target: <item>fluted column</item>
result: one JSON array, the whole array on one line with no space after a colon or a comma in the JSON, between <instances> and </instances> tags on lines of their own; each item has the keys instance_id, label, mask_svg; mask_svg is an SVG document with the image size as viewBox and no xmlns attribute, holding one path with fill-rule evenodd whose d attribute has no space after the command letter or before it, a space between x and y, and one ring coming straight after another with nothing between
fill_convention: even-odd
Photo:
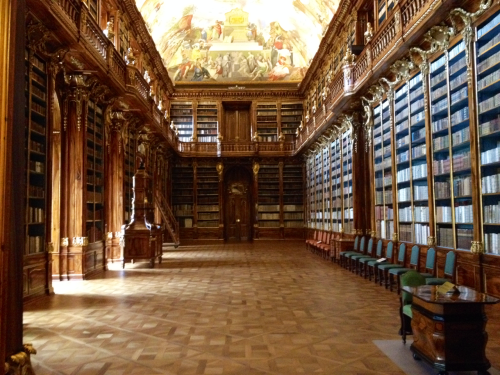
<instances>
[{"instance_id":1,"label":"fluted column","mask_svg":"<svg viewBox=\"0 0 500 375\"><path fill-rule=\"evenodd\" d=\"M107 249L106 253L107 261L110 262L121 260L120 240L121 232L121 228L124 222L124 193L123 189L124 183L124 153L123 132L127 124L123 112L118 111L110 113L110 121L106 124L108 137L107 149L108 161L108 172L105 180L107 196L105 207L105 214L107 225Z\"/></svg>"}]
</instances>

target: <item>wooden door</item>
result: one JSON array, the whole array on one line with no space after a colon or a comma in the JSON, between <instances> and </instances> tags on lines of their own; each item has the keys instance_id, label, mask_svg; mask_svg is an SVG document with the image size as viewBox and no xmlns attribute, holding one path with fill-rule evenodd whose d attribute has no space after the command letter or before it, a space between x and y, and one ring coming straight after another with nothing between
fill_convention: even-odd
<instances>
[{"instance_id":1,"label":"wooden door","mask_svg":"<svg viewBox=\"0 0 500 375\"><path fill-rule=\"evenodd\" d=\"M251 179L246 169L240 167L231 169L226 177L225 192L225 218L226 240L233 241L247 241L252 238L251 233L252 226L251 221Z\"/></svg>"},{"instance_id":2,"label":"wooden door","mask_svg":"<svg viewBox=\"0 0 500 375\"><path fill-rule=\"evenodd\" d=\"M224 141L230 141L241 142L250 141L251 132L250 125L250 103L224 104L224 120L223 124L224 132Z\"/></svg>"}]
</instances>

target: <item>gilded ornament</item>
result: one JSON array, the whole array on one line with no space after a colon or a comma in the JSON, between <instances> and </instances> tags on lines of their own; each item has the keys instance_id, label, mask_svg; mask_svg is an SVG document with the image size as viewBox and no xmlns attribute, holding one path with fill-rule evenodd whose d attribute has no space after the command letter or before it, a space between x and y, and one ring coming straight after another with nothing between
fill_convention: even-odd
<instances>
[{"instance_id":1,"label":"gilded ornament","mask_svg":"<svg viewBox=\"0 0 500 375\"><path fill-rule=\"evenodd\" d=\"M427 245L430 246L436 246L436 238L433 236L429 236L427 239Z\"/></svg>"},{"instance_id":2,"label":"gilded ornament","mask_svg":"<svg viewBox=\"0 0 500 375\"><path fill-rule=\"evenodd\" d=\"M392 238L392 239L394 242L398 242L399 241L399 237L398 233L393 233Z\"/></svg>"},{"instance_id":3,"label":"gilded ornament","mask_svg":"<svg viewBox=\"0 0 500 375\"><path fill-rule=\"evenodd\" d=\"M69 239L68 237L65 237L61 238L61 246L64 247L68 247L69 245Z\"/></svg>"},{"instance_id":4,"label":"gilded ornament","mask_svg":"<svg viewBox=\"0 0 500 375\"><path fill-rule=\"evenodd\" d=\"M472 241L471 246L471 253L476 254L484 254L485 252L483 243L479 241Z\"/></svg>"}]
</instances>

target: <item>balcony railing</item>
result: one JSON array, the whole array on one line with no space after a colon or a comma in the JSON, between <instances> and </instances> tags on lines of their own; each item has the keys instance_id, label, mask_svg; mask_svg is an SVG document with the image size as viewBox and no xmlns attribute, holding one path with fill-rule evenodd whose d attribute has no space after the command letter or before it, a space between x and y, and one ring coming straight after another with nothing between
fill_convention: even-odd
<instances>
[{"instance_id":1,"label":"balcony railing","mask_svg":"<svg viewBox=\"0 0 500 375\"><path fill-rule=\"evenodd\" d=\"M85 14L85 17L81 17L82 22L81 29L82 34L101 56L104 60L103 63L105 63L107 54L107 47L110 42L99 27L95 21L88 13L86 7L82 7L82 15Z\"/></svg>"}]
</instances>

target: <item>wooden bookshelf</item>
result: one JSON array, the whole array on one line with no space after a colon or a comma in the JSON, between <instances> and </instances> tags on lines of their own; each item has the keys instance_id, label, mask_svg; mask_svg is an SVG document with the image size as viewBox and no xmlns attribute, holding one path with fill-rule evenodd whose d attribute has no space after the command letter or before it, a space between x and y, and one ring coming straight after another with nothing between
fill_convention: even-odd
<instances>
[{"instance_id":1,"label":"wooden bookshelf","mask_svg":"<svg viewBox=\"0 0 500 375\"><path fill-rule=\"evenodd\" d=\"M26 50L25 54L26 74L25 84L26 106L25 110L26 120L26 148L27 152L26 181L27 190L26 195L26 201L25 232L26 238L25 255L45 253L46 237L47 183L47 149L48 145L47 140L48 131L47 124L47 69L45 61L37 55Z\"/></svg>"},{"instance_id":2,"label":"wooden bookshelf","mask_svg":"<svg viewBox=\"0 0 500 375\"><path fill-rule=\"evenodd\" d=\"M276 103L258 103L256 106L256 125L258 140L262 142L274 142L278 141L278 111Z\"/></svg>"},{"instance_id":3,"label":"wooden bookshelf","mask_svg":"<svg viewBox=\"0 0 500 375\"><path fill-rule=\"evenodd\" d=\"M198 102L196 110L196 136L198 142L217 142L218 124L218 110L216 102Z\"/></svg>"},{"instance_id":4,"label":"wooden bookshelf","mask_svg":"<svg viewBox=\"0 0 500 375\"><path fill-rule=\"evenodd\" d=\"M197 199L196 212L197 218L196 222L198 228L219 228L220 211L219 196L219 178L214 164L210 166L197 166L197 176L196 189Z\"/></svg>"},{"instance_id":5,"label":"wooden bookshelf","mask_svg":"<svg viewBox=\"0 0 500 375\"><path fill-rule=\"evenodd\" d=\"M331 229L335 232L339 232L342 224L342 174L342 167L341 156L342 158L341 141L339 137L331 142L330 147L330 155L331 159L330 163L331 167L331 215L330 213L331 221Z\"/></svg>"},{"instance_id":6,"label":"wooden bookshelf","mask_svg":"<svg viewBox=\"0 0 500 375\"><path fill-rule=\"evenodd\" d=\"M343 191L342 195L343 203L343 222L342 227L345 233L351 233L354 228L354 209L353 186L353 155L351 135L351 130L349 129L344 132L341 136L342 144L342 177Z\"/></svg>"},{"instance_id":7,"label":"wooden bookshelf","mask_svg":"<svg viewBox=\"0 0 500 375\"><path fill-rule=\"evenodd\" d=\"M260 167L258 175L258 209L257 215L259 228L280 228L280 182L279 165L263 164Z\"/></svg>"},{"instance_id":8,"label":"wooden bookshelf","mask_svg":"<svg viewBox=\"0 0 500 375\"><path fill-rule=\"evenodd\" d=\"M87 125L87 153L86 151L87 158L86 163L87 167L86 184L86 235L88 238L89 244L103 240L104 226L104 129L103 108L90 100L88 104Z\"/></svg>"},{"instance_id":9,"label":"wooden bookshelf","mask_svg":"<svg viewBox=\"0 0 500 375\"><path fill-rule=\"evenodd\" d=\"M303 201L304 197L303 176L303 170L302 165L289 165L285 164L283 170L283 221L285 230L288 228L304 228L304 208Z\"/></svg>"},{"instance_id":10,"label":"wooden bookshelf","mask_svg":"<svg viewBox=\"0 0 500 375\"><path fill-rule=\"evenodd\" d=\"M490 17L477 28L476 55L478 118L479 145L481 172L481 201L483 216L483 224L482 229L484 240L484 248L486 253L500 255L499 249L500 243L500 122L500 12Z\"/></svg>"},{"instance_id":11,"label":"wooden bookshelf","mask_svg":"<svg viewBox=\"0 0 500 375\"><path fill-rule=\"evenodd\" d=\"M135 135L129 130L124 134L125 139L124 152L124 220L127 225L130 221L132 213L133 183L133 177L136 171L136 157L137 143Z\"/></svg>"},{"instance_id":12,"label":"wooden bookshelf","mask_svg":"<svg viewBox=\"0 0 500 375\"><path fill-rule=\"evenodd\" d=\"M300 125L303 120L303 107L302 103L282 103L280 112L281 114L281 131L285 138L285 141L294 141L296 134L296 132Z\"/></svg>"},{"instance_id":13,"label":"wooden bookshelf","mask_svg":"<svg viewBox=\"0 0 500 375\"><path fill-rule=\"evenodd\" d=\"M181 142L191 142L193 138L193 107L191 102L180 102L172 101L170 109L170 119L178 131L178 137Z\"/></svg>"},{"instance_id":14,"label":"wooden bookshelf","mask_svg":"<svg viewBox=\"0 0 500 375\"><path fill-rule=\"evenodd\" d=\"M173 212L179 224L181 231L185 228L192 228L193 226L194 213L193 182L194 175L193 170L193 166L188 163L183 164L178 164L173 167L172 192L172 202Z\"/></svg>"},{"instance_id":15,"label":"wooden bookshelf","mask_svg":"<svg viewBox=\"0 0 500 375\"><path fill-rule=\"evenodd\" d=\"M387 99L374 109L374 128L373 137L375 182L374 180L375 192L375 214L377 235L385 239L391 239L394 232L393 210L394 204L392 188L393 179L391 153L392 151L391 147L390 107ZM344 182L344 195L346 187ZM346 173L344 170L344 180Z\"/></svg>"},{"instance_id":16,"label":"wooden bookshelf","mask_svg":"<svg viewBox=\"0 0 500 375\"><path fill-rule=\"evenodd\" d=\"M314 198L315 210L314 214L315 220L314 228L318 229L322 229L323 219L323 201L322 166L322 154L320 150L314 157L314 178L315 182L314 187Z\"/></svg>"}]
</instances>

